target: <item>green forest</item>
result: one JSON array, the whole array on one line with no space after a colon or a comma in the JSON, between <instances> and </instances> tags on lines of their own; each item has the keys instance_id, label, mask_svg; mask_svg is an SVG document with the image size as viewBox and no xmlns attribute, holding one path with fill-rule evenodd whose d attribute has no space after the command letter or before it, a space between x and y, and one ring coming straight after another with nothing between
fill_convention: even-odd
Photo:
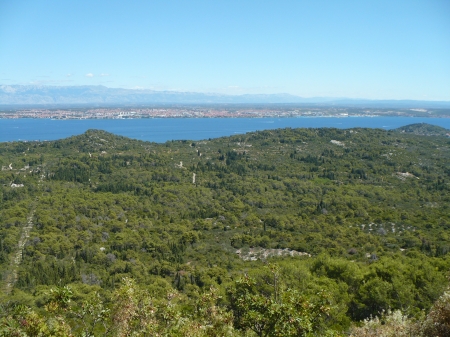
<instances>
[{"instance_id":1,"label":"green forest","mask_svg":"<svg viewBox=\"0 0 450 337\"><path fill-rule=\"evenodd\" d=\"M97 130L57 141L13 142L0 143L0 336L420 336L450 336L450 298L449 285L450 253L450 141L448 130L420 123L395 130L318 128L266 130L216 139L170 141L163 144L139 141Z\"/></svg>"}]
</instances>

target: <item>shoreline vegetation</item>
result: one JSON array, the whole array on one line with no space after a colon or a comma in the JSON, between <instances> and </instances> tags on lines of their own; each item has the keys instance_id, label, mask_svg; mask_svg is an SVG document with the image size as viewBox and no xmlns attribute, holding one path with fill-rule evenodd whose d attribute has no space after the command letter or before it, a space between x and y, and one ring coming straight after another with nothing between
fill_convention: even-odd
<instances>
[{"instance_id":1,"label":"shoreline vegetation","mask_svg":"<svg viewBox=\"0 0 450 337\"><path fill-rule=\"evenodd\" d=\"M54 141L10 142L0 144L0 336L271 336L398 336L443 337L449 334L450 297L448 292L450 263L450 141L444 128L422 123L391 130L355 128L291 128L267 130L201 141L179 140L157 143L136 140L98 130L89 130L80 135Z\"/></svg>"}]
</instances>

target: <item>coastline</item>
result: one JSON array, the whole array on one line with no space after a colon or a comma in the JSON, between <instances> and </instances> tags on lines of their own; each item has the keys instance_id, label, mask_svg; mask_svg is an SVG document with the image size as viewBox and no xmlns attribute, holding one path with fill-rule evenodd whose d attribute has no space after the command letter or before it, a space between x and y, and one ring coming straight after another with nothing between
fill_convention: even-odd
<instances>
[{"instance_id":1,"label":"coastline","mask_svg":"<svg viewBox=\"0 0 450 337\"><path fill-rule=\"evenodd\" d=\"M425 123L439 126L450 130L450 118L424 117L370 117L366 116L356 117L327 117L322 116L318 117L237 118L162 118L128 119L36 119L29 118L11 119L0 119L0 142L19 141L52 140L65 138L83 133L89 129L99 129L119 135L140 140L162 143L172 140L202 140L212 138L216 138L257 131L285 128L338 128L342 129L357 128L378 128L388 130L415 123Z\"/></svg>"}]
</instances>

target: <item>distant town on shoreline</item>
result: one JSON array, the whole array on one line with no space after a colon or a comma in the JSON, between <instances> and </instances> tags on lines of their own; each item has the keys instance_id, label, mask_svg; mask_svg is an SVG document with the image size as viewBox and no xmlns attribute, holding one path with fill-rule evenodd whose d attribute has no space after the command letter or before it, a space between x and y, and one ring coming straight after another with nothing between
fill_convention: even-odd
<instances>
[{"instance_id":1,"label":"distant town on shoreline","mask_svg":"<svg viewBox=\"0 0 450 337\"><path fill-rule=\"evenodd\" d=\"M153 118L255 118L312 117L386 117L390 116L397 117L435 117L450 118L450 109L439 109L405 108L400 109L378 108L332 107L305 107L276 105L270 106L247 106L243 105L205 106L190 106L120 107L83 107L57 108L53 107L0 109L0 119L17 119L21 118L42 119L130 119Z\"/></svg>"}]
</instances>

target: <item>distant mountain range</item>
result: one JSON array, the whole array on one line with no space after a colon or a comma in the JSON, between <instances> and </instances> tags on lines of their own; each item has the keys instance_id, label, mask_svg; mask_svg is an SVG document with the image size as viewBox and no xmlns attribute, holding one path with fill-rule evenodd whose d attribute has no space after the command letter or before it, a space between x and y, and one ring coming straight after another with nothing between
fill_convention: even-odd
<instances>
[{"instance_id":1,"label":"distant mountain range","mask_svg":"<svg viewBox=\"0 0 450 337\"><path fill-rule=\"evenodd\" d=\"M103 86L52 86L30 85L0 85L0 105L4 106L35 105L97 105L101 106L149 104L293 104L327 106L333 106L391 108L450 108L450 101L427 101L405 100L377 100L319 97L305 98L288 94L257 94L229 95L209 93L166 91L161 91L134 89L110 88Z\"/></svg>"}]
</instances>

